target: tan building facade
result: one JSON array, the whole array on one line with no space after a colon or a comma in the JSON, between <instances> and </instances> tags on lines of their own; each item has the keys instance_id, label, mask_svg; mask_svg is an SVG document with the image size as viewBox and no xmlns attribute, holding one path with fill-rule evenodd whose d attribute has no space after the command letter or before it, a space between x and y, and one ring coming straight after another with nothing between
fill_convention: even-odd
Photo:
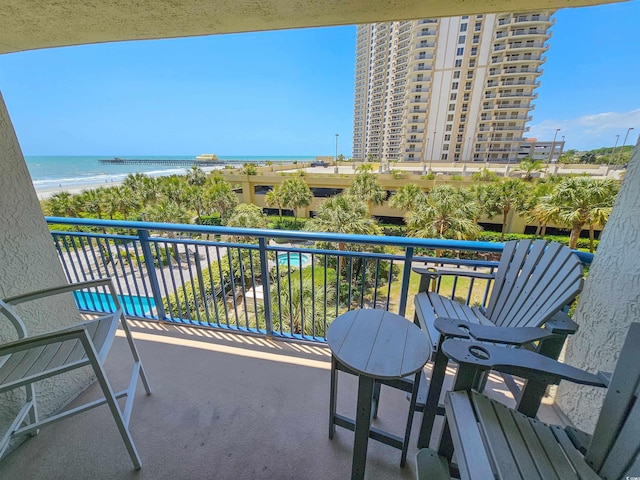
<instances>
[{"instance_id":1,"label":"tan building facade","mask_svg":"<svg viewBox=\"0 0 640 480\"><path fill-rule=\"evenodd\" d=\"M511 162L523 157L520 149L534 106L531 102L538 96L534 91L539 85L551 27L554 22L551 11L491 14L380 23L359 26L357 31L354 111L353 158L359 160L372 156L383 161L396 160L422 162L444 161Z\"/></svg>"}]
</instances>

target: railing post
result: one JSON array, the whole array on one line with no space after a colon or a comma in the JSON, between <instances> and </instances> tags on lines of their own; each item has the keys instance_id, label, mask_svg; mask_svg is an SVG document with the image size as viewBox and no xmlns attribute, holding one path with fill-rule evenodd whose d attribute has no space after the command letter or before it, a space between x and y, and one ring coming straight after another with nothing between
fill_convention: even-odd
<instances>
[{"instance_id":1,"label":"railing post","mask_svg":"<svg viewBox=\"0 0 640 480\"><path fill-rule=\"evenodd\" d=\"M406 311L407 301L411 271L413 254L413 247L407 247L405 251L405 256L403 272L403 277L400 294L399 315L404 316Z\"/></svg>"},{"instance_id":2,"label":"railing post","mask_svg":"<svg viewBox=\"0 0 640 480\"><path fill-rule=\"evenodd\" d=\"M144 258L145 265L147 269L150 284L159 320L167 320L166 315L162 301L162 297L157 277L152 253L149 241L149 234L147 230L137 230L138 237L139 237Z\"/></svg>"},{"instance_id":3,"label":"railing post","mask_svg":"<svg viewBox=\"0 0 640 480\"><path fill-rule=\"evenodd\" d=\"M266 237L259 237L259 250L260 262L263 291L263 295L266 335L271 337L273 332L272 317L270 283L268 261L267 241Z\"/></svg>"}]
</instances>

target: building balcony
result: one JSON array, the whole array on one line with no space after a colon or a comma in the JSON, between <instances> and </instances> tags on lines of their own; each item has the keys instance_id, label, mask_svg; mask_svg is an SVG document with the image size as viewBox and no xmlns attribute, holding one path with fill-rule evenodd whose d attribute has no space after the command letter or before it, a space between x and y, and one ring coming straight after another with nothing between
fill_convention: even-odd
<instances>
[{"instance_id":1,"label":"building balcony","mask_svg":"<svg viewBox=\"0 0 640 480\"><path fill-rule=\"evenodd\" d=\"M423 41L420 42L414 45L414 49L417 50L430 49L434 49L435 47L435 42Z\"/></svg>"},{"instance_id":2,"label":"building balcony","mask_svg":"<svg viewBox=\"0 0 640 480\"><path fill-rule=\"evenodd\" d=\"M548 46L545 46L544 42L536 42L529 44L525 43L519 44L510 43L507 48L508 50L512 51L529 50L533 50L537 51L540 50L544 51L548 50Z\"/></svg>"},{"instance_id":3,"label":"building balcony","mask_svg":"<svg viewBox=\"0 0 640 480\"><path fill-rule=\"evenodd\" d=\"M53 231L52 238L69 281L111 275L122 298L153 392L150 398L138 391L130 428L144 466L137 476L150 479L251 478L346 478L351 470L353 433L339 428L333 440L327 438L330 354L323 337L329 322L338 314L353 308L372 307L388 309L412 319L412 297L418 284L401 278L413 262L442 265L442 259L413 255L413 251L443 248L443 241L394 237L369 237L365 243L394 246L406 252L393 254L338 250L336 246L321 250L306 245L313 241L357 243L362 238L346 235L76 219L48 218L49 223L96 228L92 233L78 231ZM47 428L14 451L0 465L0 478L131 478L132 466L106 406L89 415L81 414ZM373 262L374 282L381 289L365 289L357 277L343 294L335 292L339 302L327 300L328 284L317 288L324 293L307 303L299 320L283 317L279 288L302 281L298 265L324 265L340 256L343 262ZM399 451L370 440L367 467L368 477L393 479L414 478L413 463L399 469ZM385 388L375 426L401 435L408 406L404 392ZM106 367L115 387L128 379L130 364L124 334L118 334ZM340 374L338 412L354 417L358 378L344 374ZM482 302L491 286L460 280L438 292ZM511 406L515 403L498 376L490 375L489 394ZM450 268L464 267L490 273L498 263L494 261L461 261L453 254ZM488 251L485 243L444 241L450 250ZM77 303L87 313L103 311L109 307L96 298ZM83 403L100 394L95 384L73 401ZM415 416L408 456L413 457L420 415ZM549 407L541 412L542 420L559 422ZM384 282L394 282L401 288L394 299L383 293L397 290ZM267 240L281 236L292 244L270 244ZM266 312L266 305L273 307L263 323L259 312ZM216 270L226 258L231 269ZM380 273L393 270L395 264L398 275ZM580 254L588 262L593 255ZM219 234L230 241L216 240Z\"/></svg>"},{"instance_id":4,"label":"building balcony","mask_svg":"<svg viewBox=\"0 0 640 480\"><path fill-rule=\"evenodd\" d=\"M528 92L518 93L513 92L511 93L499 93L498 96L500 98L530 98L532 99L537 97L537 94L532 92L526 93Z\"/></svg>"},{"instance_id":5,"label":"building balcony","mask_svg":"<svg viewBox=\"0 0 640 480\"><path fill-rule=\"evenodd\" d=\"M535 107L534 106L526 104L499 104L494 107L494 108L501 109L514 109L512 110L521 109L532 109Z\"/></svg>"},{"instance_id":6,"label":"building balcony","mask_svg":"<svg viewBox=\"0 0 640 480\"><path fill-rule=\"evenodd\" d=\"M418 61L432 60L435 56L432 54L417 54L411 57L411 61L412 63Z\"/></svg>"},{"instance_id":7,"label":"building balcony","mask_svg":"<svg viewBox=\"0 0 640 480\"><path fill-rule=\"evenodd\" d=\"M555 23L555 19L546 18L542 17L537 19L532 17L526 17L522 18L514 18L512 23L518 27L529 26L529 25L534 26L540 26L546 29L548 27Z\"/></svg>"}]
</instances>

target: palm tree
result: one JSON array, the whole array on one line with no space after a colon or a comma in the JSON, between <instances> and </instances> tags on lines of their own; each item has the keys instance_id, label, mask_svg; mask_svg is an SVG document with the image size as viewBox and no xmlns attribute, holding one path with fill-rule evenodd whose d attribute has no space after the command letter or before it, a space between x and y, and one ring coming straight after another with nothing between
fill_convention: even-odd
<instances>
[{"instance_id":1,"label":"palm tree","mask_svg":"<svg viewBox=\"0 0 640 480\"><path fill-rule=\"evenodd\" d=\"M188 216L184 209L180 207L177 203L167 199L162 199L157 203L150 206L143 212L143 217L146 221L162 223L188 223ZM167 234L171 237L175 236L175 232L170 232Z\"/></svg>"},{"instance_id":2,"label":"palm tree","mask_svg":"<svg viewBox=\"0 0 640 480\"><path fill-rule=\"evenodd\" d=\"M368 205L368 212L371 213L372 207L374 205L382 205L386 198L386 192L380 185L375 174L370 173L371 165L362 165L358 168L358 172L348 191L348 195L365 201Z\"/></svg>"},{"instance_id":3,"label":"palm tree","mask_svg":"<svg viewBox=\"0 0 640 480\"><path fill-rule=\"evenodd\" d=\"M541 198L542 207L551 212L554 221L571 228L569 247L575 249L582 229L588 224L590 231L590 248L593 252L593 231L594 225L599 224L604 226L611 212L619 187L618 183L611 179L597 179L586 177L569 177L561 180L550 195Z\"/></svg>"},{"instance_id":4,"label":"palm tree","mask_svg":"<svg viewBox=\"0 0 640 480\"><path fill-rule=\"evenodd\" d=\"M179 206L185 201L186 196L187 184L184 179L175 175L164 177L161 181L160 191L167 199L175 203Z\"/></svg>"},{"instance_id":5,"label":"palm tree","mask_svg":"<svg viewBox=\"0 0 640 480\"><path fill-rule=\"evenodd\" d=\"M380 235L381 230L376 221L370 217L367 206L361 199L344 194L332 197L321 204L314 218L307 223L307 229L311 231L322 232L329 232L347 234ZM338 242L338 250L342 251L346 250L346 242ZM342 256L339 256L338 267L338 271L341 272L342 262Z\"/></svg>"},{"instance_id":6,"label":"palm tree","mask_svg":"<svg viewBox=\"0 0 640 480\"><path fill-rule=\"evenodd\" d=\"M440 185L433 188L426 197L426 201L419 203L414 211L407 213L407 225L411 236L429 238L470 239L476 238L482 228L475 222L478 215L478 204L470 198L469 192L447 185Z\"/></svg>"},{"instance_id":7,"label":"palm tree","mask_svg":"<svg viewBox=\"0 0 640 480\"><path fill-rule=\"evenodd\" d=\"M145 181L148 177L142 173L131 173L123 180L122 185L134 191L140 191L144 186Z\"/></svg>"},{"instance_id":8,"label":"palm tree","mask_svg":"<svg viewBox=\"0 0 640 480\"><path fill-rule=\"evenodd\" d=\"M322 279L322 285L314 287L314 280L308 271L304 271L302 280L297 276L288 275L280 280L276 280L271 283L271 297L273 324L274 331L282 328L283 332L291 329L290 333L307 335L324 336L324 315L322 306L335 303L335 272L328 277L326 287L320 267L315 272L317 278ZM264 313L264 307L260 304L259 312Z\"/></svg>"},{"instance_id":9,"label":"palm tree","mask_svg":"<svg viewBox=\"0 0 640 480\"><path fill-rule=\"evenodd\" d=\"M302 178L289 178L281 184L282 205L286 208L291 208L294 212L294 218L297 224L297 216L298 208L310 205L313 197L312 193L309 187Z\"/></svg>"},{"instance_id":10,"label":"palm tree","mask_svg":"<svg viewBox=\"0 0 640 480\"><path fill-rule=\"evenodd\" d=\"M409 211L413 211L417 207L419 203L427 199L424 192L420 187L413 183L409 183L399 188L391 198L389 203L390 207L405 211L405 216Z\"/></svg>"},{"instance_id":11,"label":"palm tree","mask_svg":"<svg viewBox=\"0 0 640 480\"><path fill-rule=\"evenodd\" d=\"M139 193L142 198L144 202L156 202L161 194L161 184L158 178L145 176L140 187Z\"/></svg>"},{"instance_id":12,"label":"palm tree","mask_svg":"<svg viewBox=\"0 0 640 480\"><path fill-rule=\"evenodd\" d=\"M50 197L46 203L46 207L53 216L66 217L77 217L79 213L78 202L74 199L74 195L65 191L55 193Z\"/></svg>"},{"instance_id":13,"label":"palm tree","mask_svg":"<svg viewBox=\"0 0 640 480\"><path fill-rule=\"evenodd\" d=\"M541 199L546 196L550 195L554 188L561 178L555 174L544 178L537 182L534 187L530 189L523 205L522 211L525 215L527 222L536 223L536 228L535 237L545 238L547 224L553 220L554 212L546 207L541 203Z\"/></svg>"},{"instance_id":14,"label":"palm tree","mask_svg":"<svg viewBox=\"0 0 640 480\"><path fill-rule=\"evenodd\" d=\"M126 219L129 213L139 208L140 204L140 198L136 192L124 186L117 187L113 187L111 200L114 204L114 208L121 213L123 218Z\"/></svg>"},{"instance_id":15,"label":"palm tree","mask_svg":"<svg viewBox=\"0 0 640 480\"><path fill-rule=\"evenodd\" d=\"M114 220L114 216L118 211L117 201L118 195L116 187L107 187L102 192L102 207L104 212L108 215L110 220Z\"/></svg>"},{"instance_id":16,"label":"palm tree","mask_svg":"<svg viewBox=\"0 0 640 480\"><path fill-rule=\"evenodd\" d=\"M282 220L283 198L281 185L278 185L266 193L265 200L267 206L272 207L277 207L279 216L280 224L282 224Z\"/></svg>"},{"instance_id":17,"label":"palm tree","mask_svg":"<svg viewBox=\"0 0 640 480\"><path fill-rule=\"evenodd\" d=\"M541 160L533 160L529 157L526 157L520 161L515 170L517 172L524 172L524 181L531 181L534 173L537 173L545 171L545 168Z\"/></svg>"},{"instance_id":18,"label":"palm tree","mask_svg":"<svg viewBox=\"0 0 640 480\"><path fill-rule=\"evenodd\" d=\"M187 171L186 176L187 181L190 185L197 186L203 186L206 182L207 176L205 172L200 168L198 166L194 165Z\"/></svg>"},{"instance_id":19,"label":"palm tree","mask_svg":"<svg viewBox=\"0 0 640 480\"><path fill-rule=\"evenodd\" d=\"M102 195L103 187L98 189L93 189L87 190L82 192L80 196L79 201L81 204L84 211L91 214L95 214L98 219L102 219L102 215L103 211L102 207L103 203Z\"/></svg>"},{"instance_id":20,"label":"palm tree","mask_svg":"<svg viewBox=\"0 0 640 480\"><path fill-rule=\"evenodd\" d=\"M187 188L185 197L187 205L195 211L198 224L202 224L202 215L205 215L211 212L212 208L211 197L205 194L204 190L200 186L191 185Z\"/></svg>"},{"instance_id":21,"label":"palm tree","mask_svg":"<svg viewBox=\"0 0 640 480\"><path fill-rule=\"evenodd\" d=\"M478 198L484 212L490 217L492 217L501 213L502 218L501 241L504 241L504 235L506 231L507 218L510 212L523 210L528 189L522 179L507 179L503 181L486 185L485 189L477 190L482 192L482 196Z\"/></svg>"},{"instance_id":22,"label":"palm tree","mask_svg":"<svg viewBox=\"0 0 640 480\"><path fill-rule=\"evenodd\" d=\"M261 208L253 204L240 204L234 208L232 213L226 224L228 227L247 228L266 228L267 224L267 219Z\"/></svg>"},{"instance_id":23,"label":"palm tree","mask_svg":"<svg viewBox=\"0 0 640 480\"><path fill-rule=\"evenodd\" d=\"M234 209L238 204L238 198L233 189L231 184L219 176L214 176L209 187L205 189L205 195L209 197L211 204L212 211L219 212L222 223L226 223Z\"/></svg>"}]
</instances>

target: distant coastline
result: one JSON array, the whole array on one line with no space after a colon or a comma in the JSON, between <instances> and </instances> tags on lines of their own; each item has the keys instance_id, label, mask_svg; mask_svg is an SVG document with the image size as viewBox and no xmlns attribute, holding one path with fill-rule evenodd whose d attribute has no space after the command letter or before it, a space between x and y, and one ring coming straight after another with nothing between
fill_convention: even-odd
<instances>
[{"instance_id":1,"label":"distant coastline","mask_svg":"<svg viewBox=\"0 0 640 480\"><path fill-rule=\"evenodd\" d=\"M75 194L90 189L120 185L127 175L138 172L154 177L178 174L184 174L187 169L183 167L165 167L154 165L143 166L139 165L108 165L100 164L99 159L109 158L109 155L93 155L89 156L24 156L36 191L39 199L43 200L58 192L65 191ZM316 156L219 156L221 161L244 163L248 162L255 163L290 161L307 161L314 160ZM157 156L153 158L164 158L195 159L197 155L183 155ZM149 158L149 155L137 156L118 155L120 158L131 159ZM221 167L203 167L204 171L209 172Z\"/></svg>"}]
</instances>

